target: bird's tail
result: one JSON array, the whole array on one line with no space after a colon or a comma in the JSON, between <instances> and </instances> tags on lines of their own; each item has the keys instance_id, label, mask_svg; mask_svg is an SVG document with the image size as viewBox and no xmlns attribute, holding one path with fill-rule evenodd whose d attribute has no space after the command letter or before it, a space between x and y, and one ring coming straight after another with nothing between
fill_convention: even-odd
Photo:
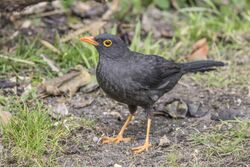
<instances>
[{"instance_id":1,"label":"bird's tail","mask_svg":"<svg viewBox=\"0 0 250 167\"><path fill-rule=\"evenodd\" d=\"M216 69L213 67L224 66L225 64L223 62L210 60L201 60L203 61L199 61L184 63L180 64L182 65L181 68L184 73L195 72L202 72L214 70Z\"/></svg>"}]
</instances>

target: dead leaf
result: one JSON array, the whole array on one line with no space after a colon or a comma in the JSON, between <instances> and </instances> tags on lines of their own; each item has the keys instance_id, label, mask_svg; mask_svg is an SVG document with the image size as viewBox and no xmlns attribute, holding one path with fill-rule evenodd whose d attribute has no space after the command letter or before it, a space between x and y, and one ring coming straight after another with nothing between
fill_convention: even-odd
<instances>
[{"instance_id":1,"label":"dead leaf","mask_svg":"<svg viewBox=\"0 0 250 167\"><path fill-rule=\"evenodd\" d=\"M207 108L202 107L202 104L199 102L192 102L194 101L187 102L186 100L186 102L188 106L188 111L187 116L198 118L203 117L209 113L206 109Z\"/></svg>"},{"instance_id":2,"label":"dead leaf","mask_svg":"<svg viewBox=\"0 0 250 167\"><path fill-rule=\"evenodd\" d=\"M177 100L174 100L170 103L167 104L166 109L167 110L169 115L173 118L185 118L187 114L188 110L188 106L184 101L180 99L175 99Z\"/></svg>"},{"instance_id":3,"label":"dead leaf","mask_svg":"<svg viewBox=\"0 0 250 167\"><path fill-rule=\"evenodd\" d=\"M87 106L91 105L94 100L94 98L87 96L83 98L79 98L79 99L75 101L71 101L73 102L71 103L72 107L76 109L83 108Z\"/></svg>"},{"instance_id":4,"label":"dead leaf","mask_svg":"<svg viewBox=\"0 0 250 167\"><path fill-rule=\"evenodd\" d=\"M40 90L39 97L46 97L50 95L52 95L54 96L66 94L70 96L71 97L77 92L79 88L87 85L91 80L91 76L87 70L83 67L80 65L79 65L74 68L76 69L71 70L66 74L62 76L49 80L42 84L39 88Z\"/></svg>"},{"instance_id":5,"label":"dead leaf","mask_svg":"<svg viewBox=\"0 0 250 167\"><path fill-rule=\"evenodd\" d=\"M10 112L2 111L0 111L0 125L4 125L3 126L8 124L9 123L12 116Z\"/></svg>"},{"instance_id":6,"label":"dead leaf","mask_svg":"<svg viewBox=\"0 0 250 167\"><path fill-rule=\"evenodd\" d=\"M0 80L0 89L11 88L15 88L13 87L17 86L17 83L13 82L9 80Z\"/></svg>"},{"instance_id":7,"label":"dead leaf","mask_svg":"<svg viewBox=\"0 0 250 167\"><path fill-rule=\"evenodd\" d=\"M164 147L168 146L172 143L171 142L167 137L165 134L164 136L160 138L159 146Z\"/></svg>"},{"instance_id":8,"label":"dead leaf","mask_svg":"<svg viewBox=\"0 0 250 167\"><path fill-rule=\"evenodd\" d=\"M94 1L89 1L85 2L79 1L75 1L75 2L71 8L73 13L82 18L86 18L99 17L101 16L107 11L108 7L109 6L98 3Z\"/></svg>"},{"instance_id":9,"label":"dead leaf","mask_svg":"<svg viewBox=\"0 0 250 167\"><path fill-rule=\"evenodd\" d=\"M206 60L208 55L209 48L208 46L207 39L205 38L203 38L199 40L193 45L192 50L190 54L186 56L186 59L190 61L199 60Z\"/></svg>"},{"instance_id":10,"label":"dead leaf","mask_svg":"<svg viewBox=\"0 0 250 167\"><path fill-rule=\"evenodd\" d=\"M93 75L91 78L91 80L89 84L85 86L80 89L80 92L87 93L89 93L94 91L98 89L99 88L99 84L97 82L96 76Z\"/></svg>"}]
</instances>

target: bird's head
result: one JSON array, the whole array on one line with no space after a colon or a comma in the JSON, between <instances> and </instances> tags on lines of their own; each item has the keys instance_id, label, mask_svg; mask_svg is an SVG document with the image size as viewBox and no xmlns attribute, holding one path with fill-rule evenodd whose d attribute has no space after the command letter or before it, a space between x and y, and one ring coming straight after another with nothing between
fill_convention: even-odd
<instances>
[{"instance_id":1,"label":"bird's head","mask_svg":"<svg viewBox=\"0 0 250 167\"><path fill-rule=\"evenodd\" d=\"M81 41L94 45L99 53L100 56L109 57L118 57L123 55L129 50L126 44L117 36L110 34L101 34L95 37L91 36L89 36L80 38Z\"/></svg>"}]
</instances>

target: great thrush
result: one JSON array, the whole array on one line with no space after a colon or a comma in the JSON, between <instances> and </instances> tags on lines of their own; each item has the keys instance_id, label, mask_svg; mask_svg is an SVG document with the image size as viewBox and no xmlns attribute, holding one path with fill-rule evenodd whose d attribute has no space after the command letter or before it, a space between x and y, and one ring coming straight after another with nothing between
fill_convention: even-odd
<instances>
[{"instance_id":1,"label":"great thrush","mask_svg":"<svg viewBox=\"0 0 250 167\"><path fill-rule=\"evenodd\" d=\"M132 148L133 153L140 153L146 150L147 151L150 146L149 136L151 123L151 119L153 110L152 106L163 94L174 88L174 87L184 74L198 72L203 72L213 70L217 66L224 66L223 62L208 60L183 63L177 63L167 60L162 57L155 55L144 55L144 54L131 51L125 43L117 36L109 34L101 34L95 37L90 36L81 38L81 41L89 43L95 46L99 54L99 60L96 71L97 81L104 92L112 98L120 102L127 104L130 113L125 123L116 137L103 137L101 141L104 143L118 143L122 141L130 141L130 138L124 138L123 136L124 132L132 118L138 106L143 108L147 116L147 126L145 143L141 146Z\"/></svg>"}]
</instances>

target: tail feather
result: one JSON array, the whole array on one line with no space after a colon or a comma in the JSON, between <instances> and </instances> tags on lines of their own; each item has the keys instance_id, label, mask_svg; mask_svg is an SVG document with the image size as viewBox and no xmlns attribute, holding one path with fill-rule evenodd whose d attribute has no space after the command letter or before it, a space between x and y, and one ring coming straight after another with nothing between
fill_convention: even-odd
<instances>
[{"instance_id":1,"label":"tail feather","mask_svg":"<svg viewBox=\"0 0 250 167\"><path fill-rule=\"evenodd\" d=\"M202 72L214 70L216 69L214 67L224 66L225 64L223 62L210 60L201 60L203 61L199 61L184 63L182 64L181 69L184 72L182 73L197 72Z\"/></svg>"}]
</instances>

